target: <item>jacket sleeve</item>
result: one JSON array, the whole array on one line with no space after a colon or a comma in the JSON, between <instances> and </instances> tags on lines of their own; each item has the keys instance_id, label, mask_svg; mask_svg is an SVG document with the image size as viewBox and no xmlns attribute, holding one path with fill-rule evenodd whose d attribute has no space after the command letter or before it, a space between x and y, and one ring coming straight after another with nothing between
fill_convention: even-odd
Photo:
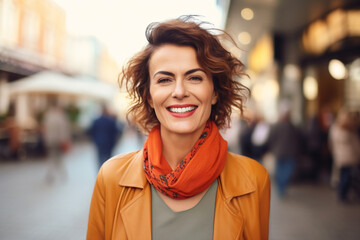
<instances>
[{"instance_id":1,"label":"jacket sleeve","mask_svg":"<svg viewBox=\"0 0 360 240\"><path fill-rule=\"evenodd\" d=\"M88 223L87 235L86 240L100 240L105 239L105 190L103 178L102 169L100 169L99 173L96 180L94 189L91 202Z\"/></svg>"},{"instance_id":2,"label":"jacket sleeve","mask_svg":"<svg viewBox=\"0 0 360 240\"><path fill-rule=\"evenodd\" d=\"M270 206L270 180L269 175L266 171L266 173L263 184L259 190L259 205L260 229L261 239L263 240L267 240L268 238L269 230L269 226Z\"/></svg>"}]
</instances>

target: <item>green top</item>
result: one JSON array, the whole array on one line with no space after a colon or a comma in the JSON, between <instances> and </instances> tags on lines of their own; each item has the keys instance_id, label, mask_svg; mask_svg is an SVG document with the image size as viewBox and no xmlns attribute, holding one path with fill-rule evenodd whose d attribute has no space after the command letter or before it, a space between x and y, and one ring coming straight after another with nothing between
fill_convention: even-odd
<instances>
[{"instance_id":1,"label":"green top","mask_svg":"<svg viewBox=\"0 0 360 240\"><path fill-rule=\"evenodd\" d=\"M164 202L160 197L153 186L151 186L152 214L152 240L166 240L170 239L175 240L193 239L200 240L204 239L208 240L213 238L214 215L215 211L215 203L218 183L216 179L212 184L207 192L200 201L199 203L192 208L184 211L176 212L172 211Z\"/></svg>"}]
</instances>

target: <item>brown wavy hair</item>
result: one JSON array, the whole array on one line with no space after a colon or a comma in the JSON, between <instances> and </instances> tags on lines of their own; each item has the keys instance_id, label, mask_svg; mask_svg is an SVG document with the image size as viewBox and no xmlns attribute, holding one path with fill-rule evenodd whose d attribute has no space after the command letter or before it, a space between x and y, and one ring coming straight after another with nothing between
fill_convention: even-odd
<instances>
[{"instance_id":1,"label":"brown wavy hair","mask_svg":"<svg viewBox=\"0 0 360 240\"><path fill-rule=\"evenodd\" d=\"M119 76L119 80L120 86L125 85L128 92L133 102L127 113L127 119L134 122L146 133L150 131L152 127L159 123L154 110L149 104L150 92L149 61L152 55L158 48L164 44L173 44L181 46L190 46L195 49L198 61L200 65L206 72L211 74L214 86L214 90L217 96L217 103L212 106L210 120L214 121L219 128L228 127L233 107L238 108L242 115L244 105L249 89L240 83L238 78L246 74L243 72L244 64L236 58L222 46L220 39L227 39L234 45L236 45L230 35L220 29L210 28L206 29L202 26L210 24L206 22L200 22L193 16L183 16L178 18L159 23L151 23L146 30L146 36L148 43L146 47L132 58L129 61L123 68Z\"/></svg>"}]
</instances>

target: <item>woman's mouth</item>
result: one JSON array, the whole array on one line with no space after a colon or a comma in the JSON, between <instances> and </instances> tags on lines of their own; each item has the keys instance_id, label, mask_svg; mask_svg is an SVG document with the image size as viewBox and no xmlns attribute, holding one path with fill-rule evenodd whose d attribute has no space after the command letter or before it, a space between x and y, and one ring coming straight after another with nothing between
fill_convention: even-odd
<instances>
[{"instance_id":1,"label":"woman's mouth","mask_svg":"<svg viewBox=\"0 0 360 240\"><path fill-rule=\"evenodd\" d=\"M197 108L197 106L193 105L188 105L186 106L172 106L167 108L171 115L178 118L183 118L191 116L196 110Z\"/></svg>"},{"instance_id":2,"label":"woman's mouth","mask_svg":"<svg viewBox=\"0 0 360 240\"><path fill-rule=\"evenodd\" d=\"M176 113L184 113L192 111L197 107L193 106L189 106L187 107L170 107L167 109L171 112Z\"/></svg>"}]
</instances>

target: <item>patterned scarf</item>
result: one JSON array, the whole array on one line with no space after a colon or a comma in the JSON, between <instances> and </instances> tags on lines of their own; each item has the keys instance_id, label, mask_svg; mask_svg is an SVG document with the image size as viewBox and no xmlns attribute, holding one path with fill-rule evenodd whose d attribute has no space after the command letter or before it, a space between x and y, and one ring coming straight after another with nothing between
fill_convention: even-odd
<instances>
[{"instance_id":1,"label":"patterned scarf","mask_svg":"<svg viewBox=\"0 0 360 240\"><path fill-rule=\"evenodd\" d=\"M159 125L152 129L144 146L143 157L144 155L144 169L147 180L160 192L174 199L184 199L200 193L207 189L211 184L220 174L225 164L227 152L227 143L221 136L215 122L208 121L200 137L197 141L192 149L178 165L173 171L162 154L162 144Z\"/></svg>"}]
</instances>

